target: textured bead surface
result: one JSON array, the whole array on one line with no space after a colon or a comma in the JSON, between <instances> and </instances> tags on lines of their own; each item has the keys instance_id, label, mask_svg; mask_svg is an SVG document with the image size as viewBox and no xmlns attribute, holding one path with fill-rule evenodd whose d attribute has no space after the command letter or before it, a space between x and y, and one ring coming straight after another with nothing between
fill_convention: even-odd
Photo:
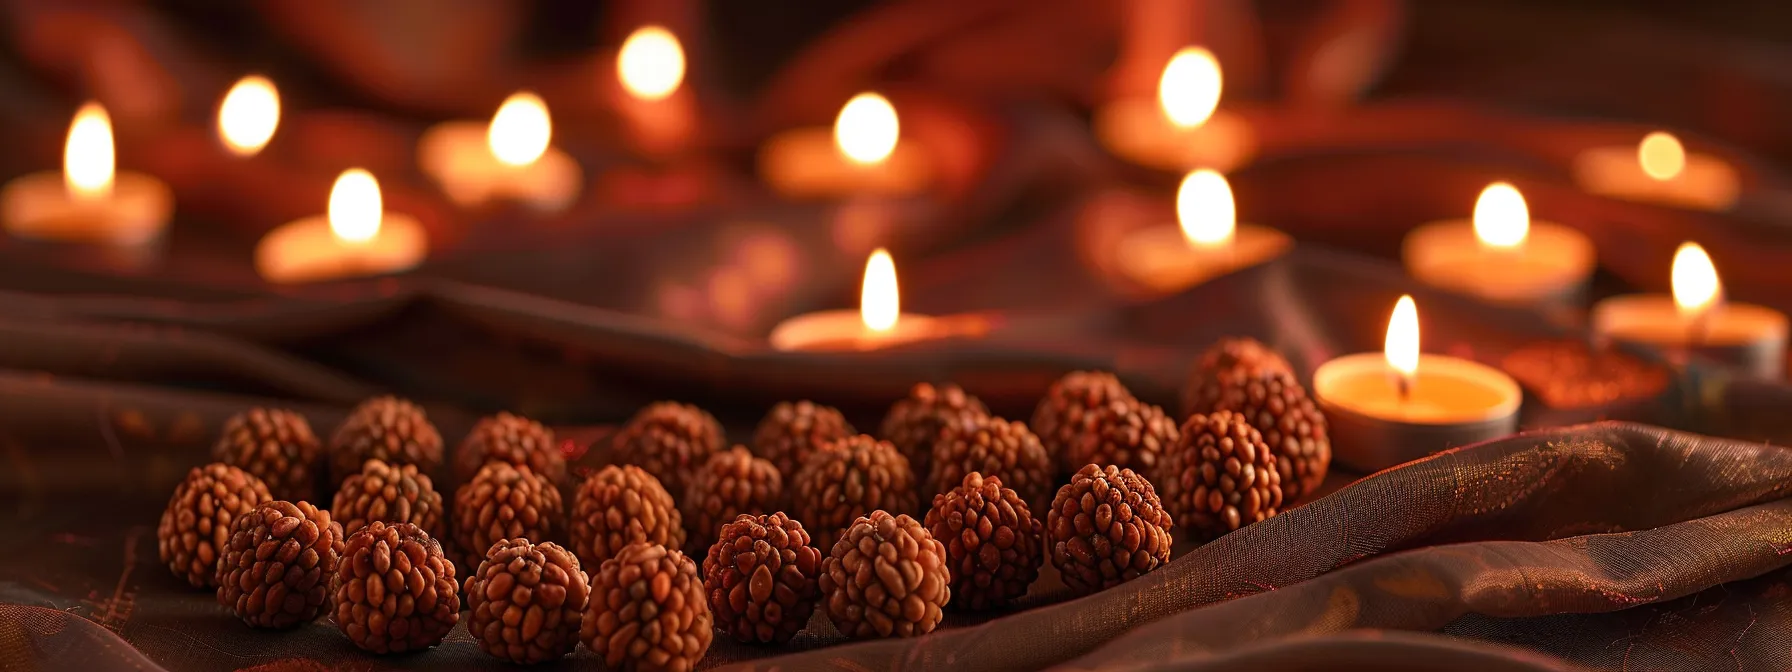
<instances>
[{"instance_id":1,"label":"textured bead surface","mask_svg":"<svg viewBox=\"0 0 1792 672\"><path fill-rule=\"evenodd\" d=\"M1073 473L1088 464L1114 465L1133 469L1140 473L1154 473L1165 450L1175 443L1179 435L1178 425L1158 407L1135 399L1114 399L1094 410L1091 421L1063 454L1060 466L1061 473Z\"/></svg>"},{"instance_id":2,"label":"textured bead surface","mask_svg":"<svg viewBox=\"0 0 1792 672\"><path fill-rule=\"evenodd\" d=\"M686 531L686 546L692 559L702 558L706 549L715 542L722 526L743 514L762 514L778 510L784 498L784 483L779 471L771 462L754 456L744 448L738 447L717 454L695 473L682 498L678 500Z\"/></svg>"},{"instance_id":3,"label":"textured bead surface","mask_svg":"<svg viewBox=\"0 0 1792 672\"><path fill-rule=\"evenodd\" d=\"M418 471L415 465L392 465L380 460L369 460L364 463L361 471L345 480L334 497L330 513L350 535L376 520L390 524L405 523L415 524L433 537L440 537L444 515L442 496L436 491L430 478Z\"/></svg>"},{"instance_id":4,"label":"textured bead surface","mask_svg":"<svg viewBox=\"0 0 1792 672\"><path fill-rule=\"evenodd\" d=\"M330 514L306 502L268 501L233 521L230 539L217 568L217 601L252 626L266 628L290 628L316 619L327 607L329 584L337 568L342 541L337 537L338 527L331 524Z\"/></svg>"},{"instance_id":5,"label":"textured bead surface","mask_svg":"<svg viewBox=\"0 0 1792 672\"><path fill-rule=\"evenodd\" d=\"M1227 411L1217 411L1210 415L1194 414L1183 425L1181 439L1168 453L1159 479L1166 508L1184 531L1193 539L1204 542L1276 514L1282 502L1281 478L1276 466L1276 457L1263 442L1259 432L1237 414Z\"/></svg>"},{"instance_id":6,"label":"textured bead surface","mask_svg":"<svg viewBox=\"0 0 1792 672\"><path fill-rule=\"evenodd\" d=\"M305 417L289 410L256 408L234 415L225 422L220 438L211 451L213 460L238 467L262 480L274 497L293 501L308 500L316 496L321 474L323 449Z\"/></svg>"},{"instance_id":7,"label":"textured bead surface","mask_svg":"<svg viewBox=\"0 0 1792 672\"><path fill-rule=\"evenodd\" d=\"M613 458L616 463L637 465L652 475L670 492L682 492L691 473L724 447L724 432L718 421L707 412L695 406L673 402L656 402L641 409L613 438Z\"/></svg>"},{"instance_id":8,"label":"textured bead surface","mask_svg":"<svg viewBox=\"0 0 1792 672\"><path fill-rule=\"evenodd\" d=\"M1172 518L1163 508L1152 484L1129 469L1087 465L1059 490L1053 502L1046 524L1053 565L1058 568L1066 585L1079 594L1089 594L1124 583L1155 569L1170 560Z\"/></svg>"},{"instance_id":9,"label":"textured bead surface","mask_svg":"<svg viewBox=\"0 0 1792 672\"><path fill-rule=\"evenodd\" d=\"M217 562L229 540L230 527L237 517L248 513L262 503L273 499L260 479L240 469L220 462L193 468L175 490L160 519L157 530L159 557L175 576L198 588L215 588Z\"/></svg>"},{"instance_id":10,"label":"textured bead surface","mask_svg":"<svg viewBox=\"0 0 1792 672\"><path fill-rule=\"evenodd\" d=\"M338 485L350 475L358 473L366 460L379 459L392 464L414 464L424 473L431 473L441 466L443 459L443 444L439 433L420 407L410 401L383 395L364 402L351 412L332 437L329 445L331 486Z\"/></svg>"},{"instance_id":11,"label":"textured bead surface","mask_svg":"<svg viewBox=\"0 0 1792 672\"><path fill-rule=\"evenodd\" d=\"M930 472L933 447L942 425L963 417L987 415L988 411L984 403L955 384L937 386L927 383L919 383L912 387L907 397L896 402L885 416L880 429L881 437L891 442L909 461L913 472L919 476L924 476Z\"/></svg>"},{"instance_id":12,"label":"textured bead surface","mask_svg":"<svg viewBox=\"0 0 1792 672\"><path fill-rule=\"evenodd\" d=\"M781 475L789 479L809 455L821 446L858 433L837 409L805 400L794 402L779 402L759 423L754 434L753 449L755 454L771 462Z\"/></svg>"},{"instance_id":13,"label":"textured bead surface","mask_svg":"<svg viewBox=\"0 0 1792 672\"><path fill-rule=\"evenodd\" d=\"M437 645L459 621L460 607L455 565L446 558L439 543L420 528L408 523L392 525L376 521L348 537L332 585L336 626L359 648L380 654L421 650Z\"/></svg>"},{"instance_id":14,"label":"textured bead surface","mask_svg":"<svg viewBox=\"0 0 1792 672\"><path fill-rule=\"evenodd\" d=\"M608 670L662 670L684 672L694 669L710 647L714 634L713 622L696 565L681 552L653 544L637 543L625 547L596 571L593 577L591 597L579 635L587 647L602 657Z\"/></svg>"},{"instance_id":15,"label":"textured bead surface","mask_svg":"<svg viewBox=\"0 0 1792 672\"><path fill-rule=\"evenodd\" d=\"M960 485L967 474L977 472L987 477L996 477L1030 503L1044 504L1052 491L1056 469L1042 444L1024 423L985 415L964 417L943 426L935 450L925 492L928 497L946 492Z\"/></svg>"},{"instance_id":16,"label":"textured bead surface","mask_svg":"<svg viewBox=\"0 0 1792 672\"><path fill-rule=\"evenodd\" d=\"M533 420L506 412L480 419L457 448L454 462L456 478L463 482L472 478L486 462L500 461L529 468L556 484L564 483L567 476L565 460L557 444L552 430Z\"/></svg>"},{"instance_id":17,"label":"textured bead surface","mask_svg":"<svg viewBox=\"0 0 1792 672\"><path fill-rule=\"evenodd\" d=\"M1027 503L998 479L973 472L966 475L958 487L936 496L924 522L930 534L944 545L951 578L952 606L962 609L981 610L1001 607L1026 595L1043 562L1043 524L1032 515Z\"/></svg>"},{"instance_id":18,"label":"textured bead surface","mask_svg":"<svg viewBox=\"0 0 1792 672\"><path fill-rule=\"evenodd\" d=\"M468 632L487 654L514 663L529 664L558 659L572 652L578 641L578 633L589 592L589 578L574 555L553 542L535 543L519 538L496 542L476 570L465 579L468 612Z\"/></svg>"},{"instance_id":19,"label":"textured bead surface","mask_svg":"<svg viewBox=\"0 0 1792 672\"><path fill-rule=\"evenodd\" d=\"M515 466L500 461L483 466L474 479L457 490L454 507L455 542L464 567L476 567L494 543L507 539L553 540L563 531L565 511L559 490L525 466Z\"/></svg>"},{"instance_id":20,"label":"textured bead surface","mask_svg":"<svg viewBox=\"0 0 1792 672\"><path fill-rule=\"evenodd\" d=\"M1241 414L1261 435L1265 443L1275 455L1285 502L1292 505L1321 485L1329 468L1331 449L1326 419L1293 375L1285 372L1272 372L1236 380L1223 388L1212 408L1196 409L1199 414L1228 409Z\"/></svg>"},{"instance_id":21,"label":"textured bead surface","mask_svg":"<svg viewBox=\"0 0 1792 672\"><path fill-rule=\"evenodd\" d=\"M1073 473L1082 466L1069 457L1079 440L1091 433L1098 411L1114 401L1133 401L1133 394L1111 373L1095 371L1075 371L1065 375L1053 383L1036 407L1028 426L1039 438L1041 443L1057 465L1063 465L1064 473Z\"/></svg>"},{"instance_id":22,"label":"textured bead surface","mask_svg":"<svg viewBox=\"0 0 1792 672\"><path fill-rule=\"evenodd\" d=\"M1199 356L1181 393L1181 406L1184 416L1213 409L1226 387L1242 380L1274 372L1293 373L1292 367L1284 357L1261 342L1248 337L1224 338L1210 346Z\"/></svg>"},{"instance_id":23,"label":"textured bead surface","mask_svg":"<svg viewBox=\"0 0 1792 672\"><path fill-rule=\"evenodd\" d=\"M943 618L943 608L951 598L944 546L932 537L924 526L907 515L893 516L881 510L855 520L835 543L824 562L820 585L829 618L840 632L852 638L911 637L930 633Z\"/></svg>"},{"instance_id":24,"label":"textured bead surface","mask_svg":"<svg viewBox=\"0 0 1792 672\"><path fill-rule=\"evenodd\" d=\"M878 509L901 512L917 510L916 480L906 459L887 441L880 441L865 435L857 435L837 442L811 455L793 483L793 505L797 517L816 541L818 548L830 548L837 534L855 519Z\"/></svg>"},{"instance_id":25,"label":"textured bead surface","mask_svg":"<svg viewBox=\"0 0 1792 672\"><path fill-rule=\"evenodd\" d=\"M682 517L671 496L652 475L634 465L612 466L601 469L587 478L575 494L571 530L573 548L585 567L596 568L626 545L636 542L647 542L675 548L682 547L685 538Z\"/></svg>"},{"instance_id":26,"label":"textured bead surface","mask_svg":"<svg viewBox=\"0 0 1792 672\"><path fill-rule=\"evenodd\" d=\"M704 586L717 627L738 641L774 644L785 644L808 624L819 596L818 579L822 562L822 552L810 544L810 537L799 522L779 513L768 515L743 515L722 527L717 541L709 548L703 566Z\"/></svg>"}]
</instances>

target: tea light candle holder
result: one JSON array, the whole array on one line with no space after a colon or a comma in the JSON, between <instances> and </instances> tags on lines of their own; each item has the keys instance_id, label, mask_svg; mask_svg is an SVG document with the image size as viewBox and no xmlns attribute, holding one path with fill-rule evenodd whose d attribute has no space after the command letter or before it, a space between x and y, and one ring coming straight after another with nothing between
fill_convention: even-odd
<instances>
[{"instance_id":1,"label":"tea light candle holder","mask_svg":"<svg viewBox=\"0 0 1792 672\"><path fill-rule=\"evenodd\" d=\"M1315 371L1312 391L1328 421L1335 461L1361 471L1375 471L1423 457L1441 450L1509 435L1515 431L1523 394L1517 382L1498 369L1460 358L1420 353L1416 306L1410 296L1404 296L1397 302L1389 327L1383 353L1352 354L1326 362Z\"/></svg>"},{"instance_id":2,"label":"tea light candle holder","mask_svg":"<svg viewBox=\"0 0 1792 672\"><path fill-rule=\"evenodd\" d=\"M255 249L255 265L262 278L274 283L298 283L401 272L418 266L427 254L427 236L421 224L411 216L384 210L377 180L365 170L357 168L344 171L333 184L326 215L308 217L283 225L264 236Z\"/></svg>"},{"instance_id":3,"label":"tea light candle holder","mask_svg":"<svg viewBox=\"0 0 1792 672\"><path fill-rule=\"evenodd\" d=\"M1681 142L1672 134L1659 131L1646 135L1636 147L1596 147L1585 151L1575 158L1572 169L1573 177L1582 188L1590 193L1633 201L1658 203L1682 208L1713 211L1728 211L1739 198L1741 189L1738 171L1724 160L1712 155L1687 152Z\"/></svg>"},{"instance_id":4,"label":"tea light candle holder","mask_svg":"<svg viewBox=\"0 0 1792 672\"><path fill-rule=\"evenodd\" d=\"M1582 296L1596 265L1593 243L1577 230L1551 222L1531 219L1522 194L1509 183L1497 182L1485 188L1477 200L1471 220L1449 220L1425 224L1411 231L1403 241L1402 257L1410 275L1428 284L1508 305L1569 303Z\"/></svg>"},{"instance_id":5,"label":"tea light candle holder","mask_svg":"<svg viewBox=\"0 0 1792 672\"><path fill-rule=\"evenodd\" d=\"M111 124L104 108L96 103L87 103L74 115L65 147L63 172L36 172L17 178L0 190L0 220L13 235L35 241L96 245L119 248L149 248L160 242L173 210L173 193L164 182L148 174L115 170L115 151Z\"/></svg>"},{"instance_id":6,"label":"tea light candle holder","mask_svg":"<svg viewBox=\"0 0 1792 672\"><path fill-rule=\"evenodd\" d=\"M220 103L217 119L219 137L226 149L236 156L244 158L255 156L270 142L278 127L281 111L278 93L272 82L261 75L249 75L236 82Z\"/></svg>"},{"instance_id":7,"label":"tea light candle holder","mask_svg":"<svg viewBox=\"0 0 1792 672\"><path fill-rule=\"evenodd\" d=\"M1147 167L1180 172L1203 167L1226 173L1247 162L1255 152L1254 132L1244 119L1217 108L1223 86L1222 70L1212 53L1200 47L1187 47L1175 54L1165 67L1159 82L1157 99L1123 98L1097 108L1091 121L1098 143L1120 158Z\"/></svg>"},{"instance_id":8,"label":"tea light candle holder","mask_svg":"<svg viewBox=\"0 0 1792 672\"><path fill-rule=\"evenodd\" d=\"M803 128L782 132L768 141L758 155L760 176L779 194L793 199L837 199L859 196L888 197L913 195L929 187L933 179L932 167L924 148L913 142L902 141L897 113L887 99L877 93L860 93L849 101L841 110L831 131L824 128Z\"/></svg>"},{"instance_id":9,"label":"tea light candle holder","mask_svg":"<svg viewBox=\"0 0 1792 672\"><path fill-rule=\"evenodd\" d=\"M682 87L687 65L681 42L674 33L662 26L648 24L631 33L618 51L616 66L618 89L612 89L612 99L626 128L627 141L634 149L645 156L658 158L676 154L686 148L696 131L697 113L694 97L688 87Z\"/></svg>"},{"instance_id":10,"label":"tea light candle holder","mask_svg":"<svg viewBox=\"0 0 1792 672\"><path fill-rule=\"evenodd\" d=\"M1595 338L1604 343L1620 343L1655 349L1682 363L1695 356L1718 363L1748 377L1772 380L1784 378L1789 319L1784 313L1762 306L1723 301L1721 281L1708 254L1697 243L1682 243L1675 255L1671 271L1672 295L1628 295L1609 298L1596 304L1591 317Z\"/></svg>"},{"instance_id":11,"label":"tea light candle holder","mask_svg":"<svg viewBox=\"0 0 1792 672\"><path fill-rule=\"evenodd\" d=\"M1202 169L1187 174L1179 187L1176 199L1176 225L1157 225L1134 230L1121 239L1117 245L1118 269L1130 280L1155 292L1173 293L1223 275L1266 262L1284 254L1292 245L1291 238L1272 228L1237 222L1236 207L1227 179L1215 171Z\"/></svg>"},{"instance_id":12,"label":"tea light candle holder","mask_svg":"<svg viewBox=\"0 0 1792 672\"><path fill-rule=\"evenodd\" d=\"M540 212L558 212L577 199L583 176L578 164L567 154L551 145L552 125L545 103L536 95L526 91L511 95L499 108L488 125L467 121L447 122L428 129L418 142L418 162L423 171L436 181L451 200L463 207L475 207L500 199L512 199Z\"/></svg>"},{"instance_id":13,"label":"tea light candle holder","mask_svg":"<svg viewBox=\"0 0 1792 672\"><path fill-rule=\"evenodd\" d=\"M893 260L886 250L879 248L868 259L861 292L861 305L858 311L834 310L809 313L788 319L775 326L768 339L774 349L785 351L862 351L882 349L920 342L952 338L979 337L987 333L990 325L984 318L976 315L937 317L901 312L899 294Z\"/></svg>"}]
</instances>

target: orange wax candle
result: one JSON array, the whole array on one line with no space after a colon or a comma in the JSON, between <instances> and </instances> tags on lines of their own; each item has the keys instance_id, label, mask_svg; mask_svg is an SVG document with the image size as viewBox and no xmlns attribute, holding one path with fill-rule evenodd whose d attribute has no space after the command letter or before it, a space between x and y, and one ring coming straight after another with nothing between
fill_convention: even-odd
<instances>
[{"instance_id":1,"label":"orange wax candle","mask_svg":"<svg viewBox=\"0 0 1792 672\"><path fill-rule=\"evenodd\" d=\"M167 185L155 177L141 173L115 171L115 151L109 118L103 107L93 102L80 107L71 125L65 149L63 172L36 172L17 178L0 190L0 217L8 231L19 237L36 240L126 247L143 246L160 241L173 210L173 194Z\"/></svg>"},{"instance_id":2,"label":"orange wax candle","mask_svg":"<svg viewBox=\"0 0 1792 672\"><path fill-rule=\"evenodd\" d=\"M1676 137L1666 132L1653 132L1644 137L1637 147L1596 147L1585 151L1576 158L1573 165L1573 175L1577 183L1590 193L1636 201L1651 202L1698 210L1723 211L1732 207L1740 195L1740 179L1736 169L1718 157L1699 153L1688 153Z\"/></svg>"},{"instance_id":3,"label":"orange wax candle","mask_svg":"<svg viewBox=\"0 0 1792 672\"><path fill-rule=\"evenodd\" d=\"M1384 352L1349 355L1328 361L1314 372L1313 393L1327 417L1335 460L1361 470L1373 471L1415 459L1446 448L1466 445L1510 434L1515 430L1523 393L1514 379L1497 369L1464 359L1420 353L1416 306L1409 295L1398 301L1388 329Z\"/></svg>"},{"instance_id":4,"label":"orange wax candle","mask_svg":"<svg viewBox=\"0 0 1792 672\"><path fill-rule=\"evenodd\" d=\"M650 25L635 30L623 43L617 55L617 80L621 86L621 96L613 96L618 111L628 130L628 141L641 153L651 156L674 154L689 144L695 131L696 113L694 97L688 89L681 86L687 66L681 43L672 32L662 26Z\"/></svg>"},{"instance_id":5,"label":"orange wax candle","mask_svg":"<svg viewBox=\"0 0 1792 672\"><path fill-rule=\"evenodd\" d=\"M902 141L897 113L886 98L875 93L859 93L842 108L831 131L823 128L799 128L781 133L770 139L758 154L760 176L777 192L789 198L843 198L853 196L900 196L916 194L932 182L932 167L923 148L911 141Z\"/></svg>"},{"instance_id":6,"label":"orange wax candle","mask_svg":"<svg viewBox=\"0 0 1792 672\"><path fill-rule=\"evenodd\" d=\"M1633 295L1612 297L1596 304L1592 314L1594 336L1608 342L1624 343L1661 350L1678 359L1695 353L1757 378L1778 379L1784 376L1784 358L1788 335L1788 317L1783 313L1763 306L1724 302L1720 280L1707 253L1695 243L1685 243L1676 251L1671 274L1672 295Z\"/></svg>"},{"instance_id":7,"label":"orange wax candle","mask_svg":"<svg viewBox=\"0 0 1792 672\"><path fill-rule=\"evenodd\" d=\"M1476 203L1472 220L1449 220L1430 223L1414 229L1403 241L1402 257L1410 274L1428 284L1506 304L1532 304L1574 298L1583 292L1596 266L1594 247L1588 238L1576 230L1550 222L1531 219L1522 195L1508 183L1497 182L1484 189Z\"/></svg>"},{"instance_id":8,"label":"orange wax candle","mask_svg":"<svg viewBox=\"0 0 1792 672\"><path fill-rule=\"evenodd\" d=\"M1237 222L1235 204L1228 182L1217 172L1204 169L1187 174L1179 187L1176 199L1176 225L1164 224L1134 230L1121 239L1117 248L1120 271L1133 281L1154 291L1167 293L1182 290L1216 277L1271 260L1283 254L1292 244L1291 238L1275 229Z\"/></svg>"},{"instance_id":9,"label":"orange wax candle","mask_svg":"<svg viewBox=\"0 0 1792 672\"><path fill-rule=\"evenodd\" d=\"M326 215L308 217L283 225L264 236L255 250L255 261L258 272L271 283L295 283L401 272L413 268L422 262L427 252L427 236L416 218L384 209L377 181L369 172L357 168L342 172L332 187Z\"/></svg>"},{"instance_id":10,"label":"orange wax candle","mask_svg":"<svg viewBox=\"0 0 1792 672\"><path fill-rule=\"evenodd\" d=\"M489 124L464 121L442 123L428 130L418 142L418 161L423 171L435 180L452 200L464 207L474 207L497 199L512 199L541 212L556 212L570 205L577 197L583 178L579 166L569 155L551 146L552 124L543 101L533 93L519 91L502 104Z\"/></svg>"},{"instance_id":11,"label":"orange wax candle","mask_svg":"<svg viewBox=\"0 0 1792 672\"><path fill-rule=\"evenodd\" d=\"M1123 98L1096 109L1092 121L1095 136L1104 147L1122 159L1152 168L1179 171L1204 167L1227 173L1248 161L1256 150L1252 129L1242 118L1216 109L1222 90L1222 73L1211 51L1192 46L1177 53L1166 66L1159 82L1157 99Z\"/></svg>"},{"instance_id":12,"label":"orange wax candle","mask_svg":"<svg viewBox=\"0 0 1792 672\"><path fill-rule=\"evenodd\" d=\"M861 294L861 305L858 311L842 310L823 311L805 314L782 321L772 331L768 340L775 349L787 351L842 351L883 349L911 343L949 338L982 336L988 329L988 321L976 316L934 317L900 312L899 294L893 261L888 252L880 248L868 258Z\"/></svg>"}]
</instances>

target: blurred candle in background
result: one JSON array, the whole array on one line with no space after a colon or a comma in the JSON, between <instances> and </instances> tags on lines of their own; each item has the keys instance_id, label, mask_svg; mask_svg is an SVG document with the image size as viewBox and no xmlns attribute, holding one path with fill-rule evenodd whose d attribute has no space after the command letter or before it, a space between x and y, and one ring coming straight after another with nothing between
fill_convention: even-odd
<instances>
[{"instance_id":1,"label":"blurred candle in background","mask_svg":"<svg viewBox=\"0 0 1792 672\"><path fill-rule=\"evenodd\" d=\"M1255 149L1251 129L1241 117L1217 109L1223 90L1223 71L1212 53L1201 47L1188 47L1176 53L1164 67L1155 98L1131 97L1114 101L1095 110L1092 122L1097 140L1114 155L1132 163L1163 170L1183 171L1204 167L1227 173L1249 160Z\"/></svg>"},{"instance_id":2,"label":"blurred candle in background","mask_svg":"<svg viewBox=\"0 0 1792 672\"><path fill-rule=\"evenodd\" d=\"M0 191L0 214L8 231L19 237L37 240L133 247L143 247L159 241L173 211L173 195L168 186L157 178L141 173L117 171L112 127L105 109L95 102L83 105L73 117L65 146L63 171L31 173L13 180Z\"/></svg>"},{"instance_id":3,"label":"blurred candle in background","mask_svg":"<svg viewBox=\"0 0 1792 672\"><path fill-rule=\"evenodd\" d=\"M559 212L577 199L583 175L574 159L551 145L552 125L545 103L532 92L516 92L504 101L488 124L465 121L449 122L437 125L426 132L417 145L419 165L456 204L473 208L497 200L512 200L541 212Z\"/></svg>"},{"instance_id":4,"label":"blurred candle in background","mask_svg":"<svg viewBox=\"0 0 1792 672\"><path fill-rule=\"evenodd\" d=\"M1182 179L1175 198L1175 226L1163 223L1132 230L1121 239L1117 249L1117 266L1128 278L1157 292L1178 291L1222 275L1269 261L1285 253L1293 242L1288 236L1271 228L1238 222L1234 198L1227 179L1214 170L1202 169L1191 172Z\"/></svg>"},{"instance_id":5,"label":"blurred candle in background","mask_svg":"<svg viewBox=\"0 0 1792 672\"><path fill-rule=\"evenodd\" d=\"M1637 146L1598 147L1587 150L1577 157L1573 165L1573 176L1582 189L1595 194L1634 201L1655 203L1697 210L1722 211L1730 209L1739 197L1741 188L1737 170L1726 162L1712 155L1687 152L1677 137L1664 131L1656 131L1645 136Z\"/></svg>"},{"instance_id":6,"label":"blurred candle in background","mask_svg":"<svg viewBox=\"0 0 1792 672\"><path fill-rule=\"evenodd\" d=\"M217 120L219 136L226 148L237 156L248 157L256 155L267 145L278 128L281 112L278 93L271 81L259 75L250 75L239 80L229 91L220 104Z\"/></svg>"},{"instance_id":7,"label":"blurred candle in background","mask_svg":"<svg viewBox=\"0 0 1792 672\"><path fill-rule=\"evenodd\" d=\"M924 341L963 337L978 337L986 333L990 325L987 319L978 315L935 317L902 312L894 262L887 250L878 248L868 258L862 283L859 310L830 310L804 314L779 322L767 339L774 349L788 351L806 351L875 350Z\"/></svg>"},{"instance_id":8,"label":"blurred candle in background","mask_svg":"<svg viewBox=\"0 0 1792 672\"><path fill-rule=\"evenodd\" d=\"M355 168L343 172L332 185L326 215L309 217L283 225L264 236L255 250L255 264L262 277L273 283L296 283L402 272L422 263L427 253L427 237L421 224L410 216L385 210L377 179L366 170Z\"/></svg>"},{"instance_id":9,"label":"blurred candle in background","mask_svg":"<svg viewBox=\"0 0 1792 672\"><path fill-rule=\"evenodd\" d=\"M1706 251L1695 243L1685 242L1676 250L1670 273L1671 294L1645 294L1610 297L1595 305L1592 315L1594 336L1602 341L1656 349L1680 361L1694 354L1752 377L1777 380L1785 375L1784 358L1789 324L1786 315L1768 307L1724 301L1720 276Z\"/></svg>"},{"instance_id":10,"label":"blurred candle in background","mask_svg":"<svg viewBox=\"0 0 1792 672\"><path fill-rule=\"evenodd\" d=\"M1471 220L1446 220L1423 225L1408 233L1402 245L1402 257L1410 275L1428 284L1505 304L1535 304L1572 301L1581 298L1597 263L1592 242L1577 230L1551 222L1532 219L1522 194L1509 183L1497 182L1485 187L1477 199Z\"/></svg>"},{"instance_id":11,"label":"blurred candle in background","mask_svg":"<svg viewBox=\"0 0 1792 672\"><path fill-rule=\"evenodd\" d=\"M696 130L695 98L684 85L687 65L683 47L676 35L662 26L648 25L635 30L622 44L616 58L616 78L624 95L615 101L626 126L629 144L644 155L659 158L678 153L691 143Z\"/></svg>"},{"instance_id":12,"label":"blurred candle in background","mask_svg":"<svg viewBox=\"0 0 1792 672\"><path fill-rule=\"evenodd\" d=\"M900 196L916 194L929 186L933 174L923 147L901 138L901 125L895 108L880 94L869 92L857 94L842 107L832 129L814 127L789 130L772 137L758 154L761 177L779 194L792 198L845 198L855 196Z\"/></svg>"}]
</instances>

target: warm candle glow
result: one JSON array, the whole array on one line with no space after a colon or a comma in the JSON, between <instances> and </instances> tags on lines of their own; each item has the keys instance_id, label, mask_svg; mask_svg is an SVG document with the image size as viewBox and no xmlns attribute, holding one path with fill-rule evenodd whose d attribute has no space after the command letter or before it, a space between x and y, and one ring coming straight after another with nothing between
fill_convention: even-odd
<instances>
[{"instance_id":1,"label":"warm candle glow","mask_svg":"<svg viewBox=\"0 0 1792 672\"><path fill-rule=\"evenodd\" d=\"M1675 303L1682 312L1694 314L1702 312L1721 300L1722 287L1713 263L1706 251L1696 243L1685 242L1677 250L1672 263L1671 280L1672 292Z\"/></svg>"},{"instance_id":2,"label":"warm candle glow","mask_svg":"<svg viewBox=\"0 0 1792 672\"><path fill-rule=\"evenodd\" d=\"M681 84L686 68L685 57L680 43L675 35L663 27L649 25L636 30L623 43L617 61L618 75L625 89L634 96L648 100L661 100L671 95Z\"/></svg>"},{"instance_id":3,"label":"warm candle glow","mask_svg":"<svg viewBox=\"0 0 1792 672\"><path fill-rule=\"evenodd\" d=\"M875 164L883 161L894 151L900 134L898 117L892 105L882 95L867 92L856 95L843 107L836 120L834 128L835 145L852 162L863 165Z\"/></svg>"},{"instance_id":4,"label":"warm candle glow","mask_svg":"<svg viewBox=\"0 0 1792 672\"><path fill-rule=\"evenodd\" d=\"M865 327L875 332L887 332L895 327L900 313L900 302L896 275L892 257L885 249L879 248L873 252L867 263L862 286L860 315Z\"/></svg>"},{"instance_id":5,"label":"warm candle glow","mask_svg":"<svg viewBox=\"0 0 1792 672\"><path fill-rule=\"evenodd\" d=\"M1640 143L1638 149L1638 159L1643 171L1650 177L1658 181L1665 181L1677 177L1685 167L1686 159L1684 147L1675 136L1665 132L1657 132L1649 133Z\"/></svg>"},{"instance_id":6,"label":"warm candle glow","mask_svg":"<svg viewBox=\"0 0 1792 672\"><path fill-rule=\"evenodd\" d=\"M535 162L548 148L551 138L551 121L544 103L535 93L525 91L513 94L505 100L492 119L487 134L487 143L492 153L500 163L512 166L525 166Z\"/></svg>"},{"instance_id":7,"label":"warm candle glow","mask_svg":"<svg viewBox=\"0 0 1792 672\"><path fill-rule=\"evenodd\" d=\"M1223 85L1222 72L1213 54L1206 49L1198 47L1186 47L1175 54L1166 66L1159 82L1158 93L1159 103L1166 117L1177 126L1186 128L1202 125L1213 115L1220 98Z\"/></svg>"},{"instance_id":8,"label":"warm candle glow","mask_svg":"<svg viewBox=\"0 0 1792 672\"><path fill-rule=\"evenodd\" d=\"M65 147L64 162L65 184L72 197L84 200L97 200L109 197L113 189L115 162L112 128L106 111L99 104L90 102L80 108L73 119Z\"/></svg>"},{"instance_id":9,"label":"warm candle glow","mask_svg":"<svg viewBox=\"0 0 1792 672\"><path fill-rule=\"evenodd\" d=\"M1215 171L1203 169L1189 173L1183 180L1177 192L1176 209L1179 225L1186 239L1196 246L1210 247L1232 243L1236 230L1236 212L1234 199L1226 178Z\"/></svg>"},{"instance_id":10,"label":"warm candle glow","mask_svg":"<svg viewBox=\"0 0 1792 672\"><path fill-rule=\"evenodd\" d=\"M332 233L342 240L351 243L359 243L371 240L378 234L384 214L382 198L377 180L365 169L355 168L343 172L334 183L330 194L327 211L327 218Z\"/></svg>"},{"instance_id":11,"label":"warm candle glow","mask_svg":"<svg viewBox=\"0 0 1792 672\"><path fill-rule=\"evenodd\" d=\"M1384 347L1384 355L1389 366L1397 371L1405 378L1410 380L1417 371L1420 352L1419 337L1419 327L1415 303L1410 295L1403 295L1397 302L1388 326Z\"/></svg>"},{"instance_id":12,"label":"warm candle glow","mask_svg":"<svg viewBox=\"0 0 1792 672\"><path fill-rule=\"evenodd\" d=\"M251 75L241 79L232 87L223 100L219 110L217 123L221 139L230 151L239 156L253 156L266 146L277 129L281 113L278 94L270 80L258 75Z\"/></svg>"},{"instance_id":13,"label":"warm candle glow","mask_svg":"<svg viewBox=\"0 0 1792 672\"><path fill-rule=\"evenodd\" d=\"M1473 225L1477 238L1484 246L1507 249L1522 245L1526 239L1530 228L1530 219L1527 206L1520 192L1510 184L1503 182L1496 182L1485 188L1478 198L1473 213Z\"/></svg>"}]
</instances>

